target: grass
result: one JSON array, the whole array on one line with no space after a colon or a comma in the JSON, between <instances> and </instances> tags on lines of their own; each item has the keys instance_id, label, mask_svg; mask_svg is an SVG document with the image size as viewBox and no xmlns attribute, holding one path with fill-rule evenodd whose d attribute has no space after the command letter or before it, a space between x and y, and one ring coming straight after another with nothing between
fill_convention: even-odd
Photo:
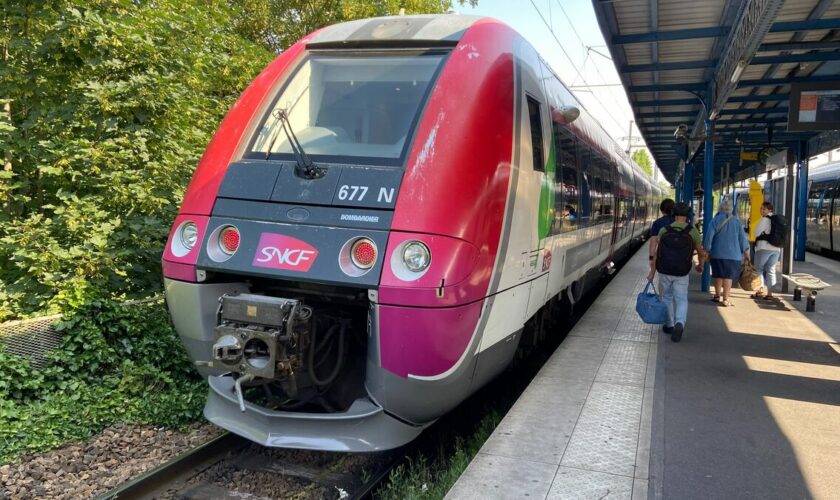
<instances>
[{"instance_id":1,"label":"grass","mask_svg":"<svg viewBox=\"0 0 840 500\"><path fill-rule=\"evenodd\" d=\"M442 499L462 474L501 420L502 414L494 410L483 417L472 435L465 439L456 437L450 448L441 448L438 459L430 461L425 455L419 454L398 466L392 471L386 484L378 489L373 496L378 499L389 500Z\"/></svg>"}]
</instances>

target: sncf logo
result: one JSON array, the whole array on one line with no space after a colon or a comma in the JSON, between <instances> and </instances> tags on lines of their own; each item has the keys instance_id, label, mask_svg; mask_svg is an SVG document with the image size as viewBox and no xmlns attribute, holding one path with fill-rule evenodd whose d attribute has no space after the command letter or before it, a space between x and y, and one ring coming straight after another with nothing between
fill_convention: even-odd
<instances>
[{"instance_id":1,"label":"sncf logo","mask_svg":"<svg viewBox=\"0 0 840 500\"><path fill-rule=\"evenodd\" d=\"M306 272L310 269L318 254L317 249L298 239L283 235L271 233L262 233L260 238L252 265L260 267Z\"/></svg>"}]
</instances>

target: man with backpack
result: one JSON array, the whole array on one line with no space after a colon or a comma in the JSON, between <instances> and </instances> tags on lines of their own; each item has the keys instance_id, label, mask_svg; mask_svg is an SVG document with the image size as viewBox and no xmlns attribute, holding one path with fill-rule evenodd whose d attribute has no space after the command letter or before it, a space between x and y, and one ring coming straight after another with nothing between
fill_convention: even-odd
<instances>
[{"instance_id":1,"label":"man with backpack","mask_svg":"<svg viewBox=\"0 0 840 500\"><path fill-rule=\"evenodd\" d=\"M769 202L764 202L761 207L762 218L757 224L755 230L756 238L755 265L762 279L762 287L754 294L754 298L775 299L772 290L776 283L776 264L779 259L781 250L788 236L789 227L787 222L782 216L773 213L773 205Z\"/></svg>"},{"instance_id":2,"label":"man with backpack","mask_svg":"<svg viewBox=\"0 0 840 500\"><path fill-rule=\"evenodd\" d=\"M696 228L688 224L689 206L684 203L676 203L671 214L675 221L659 230L657 241L651 244L655 246L651 251L651 269L647 279L652 280L658 272L661 296L667 307L667 319L662 331L670 335L673 342L680 342L687 318L689 274L693 265L693 255L696 250L702 261L704 254L700 235Z\"/></svg>"}]
</instances>

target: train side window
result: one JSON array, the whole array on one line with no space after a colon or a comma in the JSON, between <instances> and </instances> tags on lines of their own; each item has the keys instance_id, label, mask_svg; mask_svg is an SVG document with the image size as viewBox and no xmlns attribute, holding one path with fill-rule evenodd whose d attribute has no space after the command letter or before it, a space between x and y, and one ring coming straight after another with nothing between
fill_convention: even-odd
<instances>
[{"instance_id":1,"label":"train side window","mask_svg":"<svg viewBox=\"0 0 840 500\"><path fill-rule=\"evenodd\" d=\"M604 171L603 162L595 150L588 148L590 156L590 169L591 175L590 180L590 184L592 211L592 224L601 224L603 218L604 188L603 181Z\"/></svg>"},{"instance_id":2,"label":"train side window","mask_svg":"<svg viewBox=\"0 0 840 500\"><path fill-rule=\"evenodd\" d=\"M578 226L589 226L592 222L592 170L592 165L590 162L589 148L582 142L577 149L578 155L578 162L580 173L579 182L580 202L578 216Z\"/></svg>"},{"instance_id":3,"label":"train side window","mask_svg":"<svg viewBox=\"0 0 840 500\"><path fill-rule=\"evenodd\" d=\"M556 152L556 191L557 195L555 199L555 222L554 233L575 230L578 224L579 188L576 140L572 134L554 123L553 130Z\"/></svg>"},{"instance_id":4,"label":"train side window","mask_svg":"<svg viewBox=\"0 0 840 500\"><path fill-rule=\"evenodd\" d=\"M542 123L540 109L540 103L535 99L530 96L526 96L527 98L531 135L531 141L533 156L533 169L536 171L545 171L545 167L543 149L543 142Z\"/></svg>"},{"instance_id":5,"label":"train side window","mask_svg":"<svg viewBox=\"0 0 840 500\"><path fill-rule=\"evenodd\" d=\"M819 215L819 210L820 200L823 193L823 189L814 189L812 188L809 194L808 206L807 215L810 220L815 223L818 223Z\"/></svg>"}]
</instances>

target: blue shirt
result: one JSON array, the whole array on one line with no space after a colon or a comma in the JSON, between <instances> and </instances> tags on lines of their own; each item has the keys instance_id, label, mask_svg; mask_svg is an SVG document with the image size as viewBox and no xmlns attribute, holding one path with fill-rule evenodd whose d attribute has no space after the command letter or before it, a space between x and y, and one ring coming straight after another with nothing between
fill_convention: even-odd
<instances>
[{"instance_id":1,"label":"blue shirt","mask_svg":"<svg viewBox=\"0 0 840 500\"><path fill-rule=\"evenodd\" d=\"M710 224L709 233L704 235L704 246L710 253L712 259L724 259L742 261L744 252L749 249L749 243L743 226L741 222L738 218L726 213L717 213ZM729 216L729 221L725 224L723 224Z\"/></svg>"},{"instance_id":2,"label":"blue shirt","mask_svg":"<svg viewBox=\"0 0 840 500\"><path fill-rule=\"evenodd\" d=\"M649 237L653 237L659 235L661 229L669 225L675 221L671 215L664 215L654 221L652 225L649 233Z\"/></svg>"}]
</instances>

